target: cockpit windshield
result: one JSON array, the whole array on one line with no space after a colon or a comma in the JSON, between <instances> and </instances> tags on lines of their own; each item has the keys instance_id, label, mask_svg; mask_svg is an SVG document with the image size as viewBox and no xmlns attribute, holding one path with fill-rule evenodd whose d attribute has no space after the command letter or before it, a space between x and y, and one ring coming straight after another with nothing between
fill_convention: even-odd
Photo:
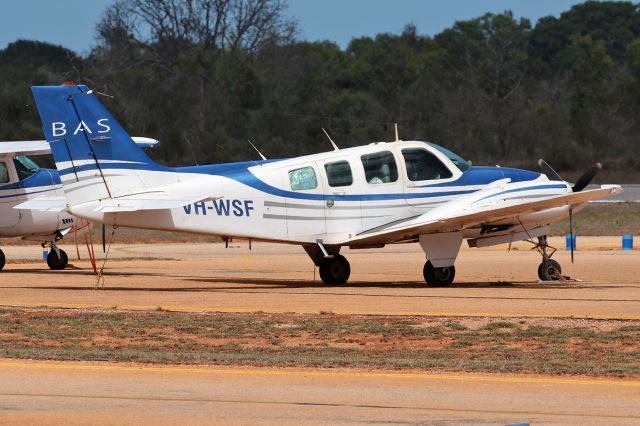
<instances>
[{"instance_id":1,"label":"cockpit windshield","mask_svg":"<svg viewBox=\"0 0 640 426\"><path fill-rule=\"evenodd\" d=\"M31 176L37 172L41 168L35 162L25 155L21 155L14 157L14 164L19 180L23 180Z\"/></svg>"},{"instance_id":2,"label":"cockpit windshield","mask_svg":"<svg viewBox=\"0 0 640 426\"><path fill-rule=\"evenodd\" d=\"M429 142L426 143L436 149L442 153L453 162L455 166L463 172L467 170L471 167L469 163L466 162L463 158L449 150L443 147L433 143Z\"/></svg>"}]
</instances>

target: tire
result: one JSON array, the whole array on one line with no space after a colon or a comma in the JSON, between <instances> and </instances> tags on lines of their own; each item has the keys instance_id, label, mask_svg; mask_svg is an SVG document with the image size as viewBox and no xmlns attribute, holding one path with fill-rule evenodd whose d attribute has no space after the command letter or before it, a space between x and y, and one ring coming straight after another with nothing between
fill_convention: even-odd
<instances>
[{"instance_id":1,"label":"tire","mask_svg":"<svg viewBox=\"0 0 640 426\"><path fill-rule=\"evenodd\" d=\"M68 257L65 251L60 249L60 258L58 258L56 251L52 249L49 253L47 257L47 264L51 270L63 270L67 266L68 262Z\"/></svg>"},{"instance_id":2,"label":"tire","mask_svg":"<svg viewBox=\"0 0 640 426\"><path fill-rule=\"evenodd\" d=\"M548 259L540 264L538 268L538 275L541 281L552 281L559 280L562 272L561 265L556 261L552 259Z\"/></svg>"},{"instance_id":3,"label":"tire","mask_svg":"<svg viewBox=\"0 0 640 426\"><path fill-rule=\"evenodd\" d=\"M447 287L451 285L455 277L455 266L436 268L429 260L424 264L423 273L424 279L428 286L433 287Z\"/></svg>"},{"instance_id":4,"label":"tire","mask_svg":"<svg viewBox=\"0 0 640 426\"><path fill-rule=\"evenodd\" d=\"M3 251L1 249L0 252L0 271L2 271L5 265L6 259Z\"/></svg>"},{"instance_id":5,"label":"tire","mask_svg":"<svg viewBox=\"0 0 640 426\"><path fill-rule=\"evenodd\" d=\"M346 258L341 255L337 254L330 258L323 258L319 266L321 280L327 285L343 285L348 281L350 274L350 265Z\"/></svg>"}]
</instances>

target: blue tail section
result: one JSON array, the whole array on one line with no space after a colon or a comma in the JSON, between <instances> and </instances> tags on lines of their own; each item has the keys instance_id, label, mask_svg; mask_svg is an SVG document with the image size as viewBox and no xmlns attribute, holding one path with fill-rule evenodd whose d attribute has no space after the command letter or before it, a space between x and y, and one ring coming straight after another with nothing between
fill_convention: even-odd
<instances>
[{"instance_id":1,"label":"blue tail section","mask_svg":"<svg viewBox=\"0 0 640 426\"><path fill-rule=\"evenodd\" d=\"M165 168L151 160L136 144L129 135L86 86L64 85L66 86L34 86L32 90L41 119L45 136L50 143L56 163L89 160L97 161L99 166L101 160L111 160L141 163L146 170L161 170Z\"/></svg>"},{"instance_id":2,"label":"blue tail section","mask_svg":"<svg viewBox=\"0 0 640 426\"><path fill-rule=\"evenodd\" d=\"M162 166L151 160L86 86L66 85L54 86L31 87L42 122L44 134L50 146L70 206L144 192L151 188L176 182L177 176L173 169Z\"/></svg>"}]
</instances>

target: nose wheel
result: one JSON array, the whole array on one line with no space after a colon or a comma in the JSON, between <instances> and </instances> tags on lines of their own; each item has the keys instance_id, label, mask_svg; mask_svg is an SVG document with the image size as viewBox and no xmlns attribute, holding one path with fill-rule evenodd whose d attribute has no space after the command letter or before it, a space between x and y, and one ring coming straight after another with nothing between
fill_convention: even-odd
<instances>
[{"instance_id":1,"label":"nose wheel","mask_svg":"<svg viewBox=\"0 0 640 426\"><path fill-rule=\"evenodd\" d=\"M68 257L65 251L61 249L52 249L47 256L47 264L51 270L63 270L68 264Z\"/></svg>"},{"instance_id":2,"label":"nose wheel","mask_svg":"<svg viewBox=\"0 0 640 426\"><path fill-rule=\"evenodd\" d=\"M455 266L441 267L435 268L429 259L425 264L423 270L423 275L426 282L428 286L433 287L447 287L451 285L455 277Z\"/></svg>"},{"instance_id":3,"label":"nose wheel","mask_svg":"<svg viewBox=\"0 0 640 426\"><path fill-rule=\"evenodd\" d=\"M563 279L561 265L550 257L556 252L556 249L548 245L546 236L542 236L538 238L538 243L533 247L539 251L543 259L538 268L538 275L541 281L555 281Z\"/></svg>"},{"instance_id":4,"label":"nose wheel","mask_svg":"<svg viewBox=\"0 0 640 426\"><path fill-rule=\"evenodd\" d=\"M323 282L328 285L341 285L346 283L350 275L350 267L349 263L345 257L339 254L335 254L330 257L326 257L322 259L319 265L320 276Z\"/></svg>"},{"instance_id":5,"label":"nose wheel","mask_svg":"<svg viewBox=\"0 0 640 426\"><path fill-rule=\"evenodd\" d=\"M5 265L6 260L5 257L4 253L1 249L0 251L0 271L2 270Z\"/></svg>"},{"instance_id":6,"label":"nose wheel","mask_svg":"<svg viewBox=\"0 0 640 426\"><path fill-rule=\"evenodd\" d=\"M548 259L540 264L538 268L538 275L541 281L552 281L561 279L562 275L561 265L556 261L552 259Z\"/></svg>"}]
</instances>

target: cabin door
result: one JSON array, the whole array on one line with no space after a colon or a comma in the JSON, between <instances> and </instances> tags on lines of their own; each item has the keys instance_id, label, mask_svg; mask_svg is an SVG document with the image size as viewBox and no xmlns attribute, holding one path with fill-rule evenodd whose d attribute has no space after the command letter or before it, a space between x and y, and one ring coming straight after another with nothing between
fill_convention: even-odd
<instances>
[{"instance_id":1,"label":"cabin door","mask_svg":"<svg viewBox=\"0 0 640 426\"><path fill-rule=\"evenodd\" d=\"M319 165L325 190L324 211L326 222L326 231L330 240L345 240L353 237L362 230L361 193L361 177L352 160L339 158L334 159L323 162Z\"/></svg>"}]
</instances>

